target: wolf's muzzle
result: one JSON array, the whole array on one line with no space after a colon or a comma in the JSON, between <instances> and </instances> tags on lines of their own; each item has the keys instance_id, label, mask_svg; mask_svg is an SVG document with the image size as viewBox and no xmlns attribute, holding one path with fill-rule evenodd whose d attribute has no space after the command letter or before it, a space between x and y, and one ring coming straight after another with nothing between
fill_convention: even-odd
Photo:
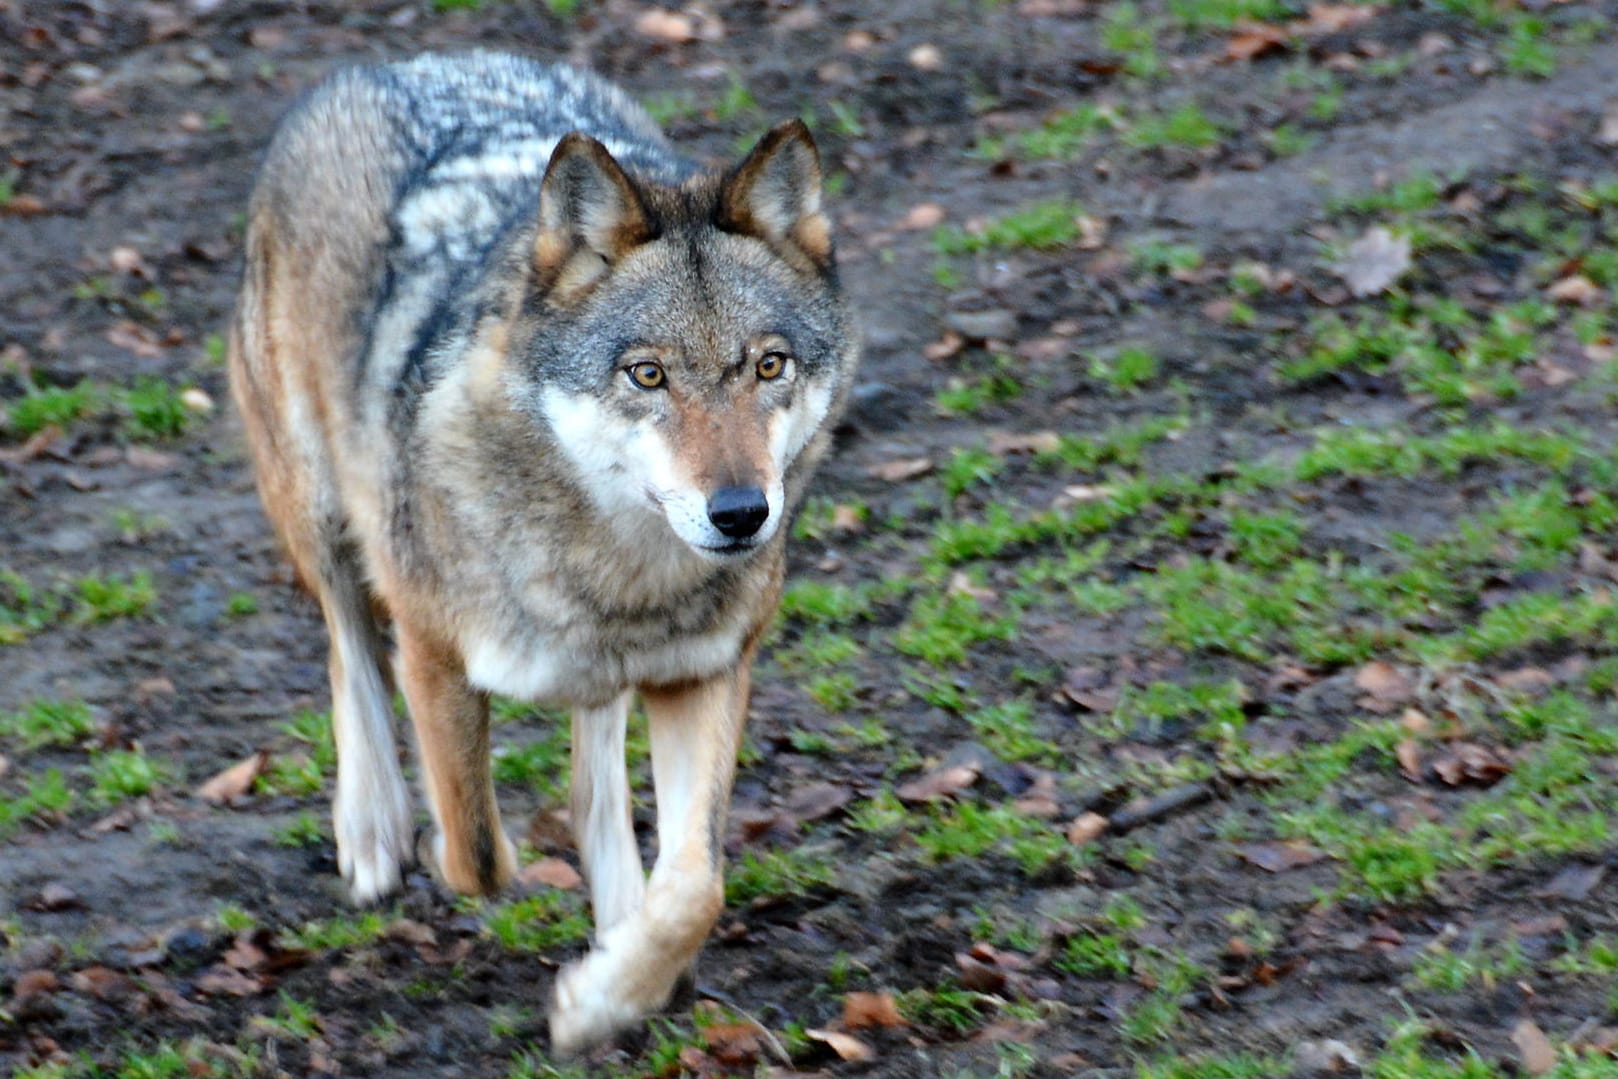
<instances>
[{"instance_id":1,"label":"wolf's muzzle","mask_svg":"<svg viewBox=\"0 0 1618 1079\"><path fill-rule=\"evenodd\" d=\"M759 487L730 486L719 489L708 499L707 510L710 521L719 532L730 539L743 539L753 536L766 521L770 513L765 494Z\"/></svg>"}]
</instances>

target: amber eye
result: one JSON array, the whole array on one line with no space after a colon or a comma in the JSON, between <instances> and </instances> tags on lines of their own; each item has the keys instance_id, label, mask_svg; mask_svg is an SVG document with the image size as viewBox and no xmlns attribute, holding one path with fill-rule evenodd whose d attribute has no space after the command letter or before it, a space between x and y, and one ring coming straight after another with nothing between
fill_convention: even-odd
<instances>
[{"instance_id":1,"label":"amber eye","mask_svg":"<svg viewBox=\"0 0 1618 1079\"><path fill-rule=\"evenodd\" d=\"M667 379L663 367L659 364L648 360L630 365L626 370L632 381L638 386L645 389L654 389L661 388Z\"/></svg>"},{"instance_id":2,"label":"amber eye","mask_svg":"<svg viewBox=\"0 0 1618 1079\"><path fill-rule=\"evenodd\" d=\"M785 372L788 361L788 356L780 352L768 352L757 362L756 369L758 377L763 380L773 380L779 377Z\"/></svg>"}]
</instances>

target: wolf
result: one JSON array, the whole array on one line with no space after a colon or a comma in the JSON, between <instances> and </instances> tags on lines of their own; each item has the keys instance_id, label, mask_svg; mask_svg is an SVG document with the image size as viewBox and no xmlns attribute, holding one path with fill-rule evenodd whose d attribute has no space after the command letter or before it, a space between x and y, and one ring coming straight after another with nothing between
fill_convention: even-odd
<instances>
[{"instance_id":1,"label":"wolf","mask_svg":"<svg viewBox=\"0 0 1618 1079\"><path fill-rule=\"evenodd\" d=\"M801 120L779 123L730 169L701 170L617 87L582 70L480 51L340 71L296 104L271 140L249 204L244 276L228 342L228 370L267 516L325 616L338 769L333 814L340 869L358 903L395 892L416 848L410 795L399 764L390 703L396 685L407 701L433 826L429 855L440 878L458 893L492 894L514 877L514 849L502 829L490 769L489 694L571 706L571 821L596 922L592 950L558 975L549 1016L554 1047L569 1052L601 1042L665 1005L722 910L725 822L755 653L780 599L788 521L847 401L859 354L854 314L839 282L816 145ZM632 825L624 730L635 693L648 716L656 806L657 857L647 876Z\"/></svg>"}]
</instances>

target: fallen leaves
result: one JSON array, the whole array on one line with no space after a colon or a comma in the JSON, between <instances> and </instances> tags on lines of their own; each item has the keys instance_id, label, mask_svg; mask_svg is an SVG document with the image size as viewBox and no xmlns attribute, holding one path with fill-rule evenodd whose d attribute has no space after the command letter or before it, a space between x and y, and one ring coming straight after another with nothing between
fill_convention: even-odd
<instances>
[{"instance_id":1,"label":"fallen leaves","mask_svg":"<svg viewBox=\"0 0 1618 1079\"><path fill-rule=\"evenodd\" d=\"M1411 268L1411 242L1409 236L1397 235L1382 226L1373 226L1347 248L1344 257L1334 268L1355 298L1363 298L1385 291Z\"/></svg>"},{"instance_id":2,"label":"fallen leaves","mask_svg":"<svg viewBox=\"0 0 1618 1079\"><path fill-rule=\"evenodd\" d=\"M568 862L556 857L543 857L523 868L517 875L517 879L520 884L527 887L547 887L566 891L576 889L582 885L583 879L580 873Z\"/></svg>"},{"instance_id":3,"label":"fallen leaves","mask_svg":"<svg viewBox=\"0 0 1618 1079\"><path fill-rule=\"evenodd\" d=\"M912 803L931 802L955 795L972 786L980 776L981 769L973 764L957 764L938 768L896 788L895 793L900 800Z\"/></svg>"},{"instance_id":4,"label":"fallen leaves","mask_svg":"<svg viewBox=\"0 0 1618 1079\"><path fill-rule=\"evenodd\" d=\"M865 992L858 991L849 993L844 997L843 1024L849 1031L876 1027L899 1027L905 1023L898 1010L895 998L891 993Z\"/></svg>"},{"instance_id":5,"label":"fallen leaves","mask_svg":"<svg viewBox=\"0 0 1618 1079\"><path fill-rule=\"evenodd\" d=\"M228 805L244 797L250 793L256 780L266 769L270 756L269 751L261 749L234 765L218 773L196 789L195 794L201 800L219 805Z\"/></svg>"},{"instance_id":6,"label":"fallen leaves","mask_svg":"<svg viewBox=\"0 0 1618 1079\"><path fill-rule=\"evenodd\" d=\"M862 1062L874 1059L876 1053L869 1045L852 1035L845 1032L826 1029L809 1029L804 1032L808 1038L826 1044L844 1062Z\"/></svg>"},{"instance_id":7,"label":"fallen leaves","mask_svg":"<svg viewBox=\"0 0 1618 1079\"><path fill-rule=\"evenodd\" d=\"M1238 855L1245 861L1267 872L1278 873L1315 864L1328 857L1324 852L1302 841L1243 844L1237 848Z\"/></svg>"},{"instance_id":8,"label":"fallen leaves","mask_svg":"<svg viewBox=\"0 0 1618 1079\"><path fill-rule=\"evenodd\" d=\"M895 459L874 465L867 470L870 477L890 483L898 483L921 477L933 471L935 464L929 457Z\"/></svg>"},{"instance_id":9,"label":"fallen leaves","mask_svg":"<svg viewBox=\"0 0 1618 1079\"><path fill-rule=\"evenodd\" d=\"M1355 675L1354 686L1364 694L1357 701L1358 706L1380 714L1389 714L1401 708L1414 699L1416 692L1415 682L1399 668L1385 661L1373 661L1362 667Z\"/></svg>"},{"instance_id":10,"label":"fallen leaves","mask_svg":"<svg viewBox=\"0 0 1618 1079\"><path fill-rule=\"evenodd\" d=\"M1307 16L1280 24L1245 22L1238 24L1220 59L1226 62L1248 61L1285 48L1294 40L1315 38L1340 33L1373 19L1380 11L1380 7L1373 5L1320 3L1309 6Z\"/></svg>"},{"instance_id":11,"label":"fallen leaves","mask_svg":"<svg viewBox=\"0 0 1618 1079\"><path fill-rule=\"evenodd\" d=\"M1083 813L1072 821L1067 828L1066 837L1074 846L1081 846L1089 843L1100 837L1109 826L1109 820L1104 816L1093 811Z\"/></svg>"},{"instance_id":12,"label":"fallen leaves","mask_svg":"<svg viewBox=\"0 0 1618 1079\"><path fill-rule=\"evenodd\" d=\"M1511 1038L1520 1055L1524 1072L1532 1075L1541 1075L1550 1072L1557 1065L1557 1053L1545 1034L1531 1019L1523 1018L1513 1028Z\"/></svg>"}]
</instances>

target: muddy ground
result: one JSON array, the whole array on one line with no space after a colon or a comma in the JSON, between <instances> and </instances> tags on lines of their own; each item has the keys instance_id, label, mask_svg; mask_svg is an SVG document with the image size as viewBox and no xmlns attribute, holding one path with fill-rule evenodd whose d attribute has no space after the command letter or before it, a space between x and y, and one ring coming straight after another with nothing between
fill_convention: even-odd
<instances>
[{"instance_id":1,"label":"muddy ground","mask_svg":"<svg viewBox=\"0 0 1618 1079\"><path fill-rule=\"evenodd\" d=\"M1286 0L777 2L698 6L657 21L634 3L0 2L0 611L0 1070L27 1076L721 1074L1240 1076L1617 1075L1611 780L1618 763L1613 687L1613 287L1618 284L1618 51L1611 4L1426 3L1305 8ZM862 385L796 532L793 598L759 671L729 850L745 871L687 998L642 1037L581 1063L550 1060L543 1016L554 969L584 948L557 811L565 758L552 718L503 705L501 803L535 870L520 899L457 904L419 873L397 904L359 918L341 900L326 814L324 630L269 539L225 391L219 341L237 282L243 209L260 149L298 92L338 65L478 45L592 65L633 89L695 154L722 162L780 116L810 116L827 163L844 275L865 319ZM226 806L198 797L201 783L262 749L269 771ZM25 403L88 381L91 399L45 427ZM191 395L151 419L129 390Z\"/></svg>"}]
</instances>

